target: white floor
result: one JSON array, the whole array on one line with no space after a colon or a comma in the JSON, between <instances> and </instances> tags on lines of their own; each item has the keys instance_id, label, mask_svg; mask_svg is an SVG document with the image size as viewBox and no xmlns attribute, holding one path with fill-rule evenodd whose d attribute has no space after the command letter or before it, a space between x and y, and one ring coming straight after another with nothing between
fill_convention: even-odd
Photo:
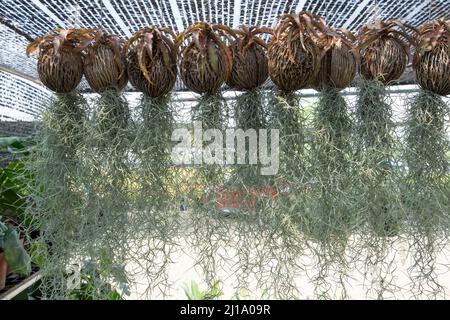
<instances>
[{"instance_id":1,"label":"white floor","mask_svg":"<svg viewBox=\"0 0 450 320\"><path fill-rule=\"evenodd\" d=\"M141 261L130 263L127 267L128 272L135 275L131 279L137 283L132 285L130 295L126 299L187 299L182 289L185 284L189 285L191 281L196 281L202 289L208 289L203 281L202 268L194 266L196 255L186 242L181 239L177 241L179 250L171 255L173 263L169 264L167 269L168 279L172 284L170 292L165 296L157 289L149 292L149 279L145 276L146 272L138 263L149 264L144 254ZM406 241L397 241L393 246L388 257L384 261L392 261L387 281L392 281L389 287L392 291L384 294L382 299L411 299L413 296L410 285L411 281L409 277L408 270L411 264L411 257L408 253L408 246ZM378 298L375 290L370 290L377 287L378 283L372 284L370 278L377 279L376 274L381 271L374 266L365 280L362 273L365 266L361 264L349 272L350 277L346 281L346 296L335 284L330 292L328 298L339 299L374 299ZM223 294L222 299L232 299L236 293L236 278L232 267L238 260L232 258L235 247L221 248L219 254L229 257L215 261L222 266L214 278L221 281ZM301 272L295 278L296 287L300 289L298 299L315 299L320 298L314 291L314 287L310 279L317 271L313 266ZM436 271L440 284L445 287L444 294L448 296L450 285L450 273L449 269L450 263L450 245L437 256ZM250 284L248 288L252 293L241 294L241 298L250 299L271 298L263 295L264 293L256 287L256 281L248 279ZM312 255L306 254L299 258L305 266L314 263ZM146 252L144 244L141 248L142 253ZM425 294L422 298L428 298ZM443 298L442 294L437 298Z\"/></svg>"}]
</instances>

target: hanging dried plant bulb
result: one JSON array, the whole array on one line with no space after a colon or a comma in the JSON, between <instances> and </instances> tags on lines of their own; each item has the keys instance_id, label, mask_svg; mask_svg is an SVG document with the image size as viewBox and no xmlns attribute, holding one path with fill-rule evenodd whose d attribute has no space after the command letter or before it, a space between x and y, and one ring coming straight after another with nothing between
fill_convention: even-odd
<instances>
[{"instance_id":1,"label":"hanging dried plant bulb","mask_svg":"<svg viewBox=\"0 0 450 320\"><path fill-rule=\"evenodd\" d=\"M413 60L413 68L415 69L417 82L422 88L443 96L450 94L450 20L440 19L426 23L419 28L415 37L416 41L416 51Z\"/></svg>"},{"instance_id":2,"label":"hanging dried plant bulb","mask_svg":"<svg viewBox=\"0 0 450 320\"><path fill-rule=\"evenodd\" d=\"M388 21L377 21L363 27L358 36L358 47L361 51L361 74L367 79L377 79L385 85L391 84L399 78L403 73L410 55L410 46L414 41L406 32L407 29L415 30L411 25L404 24L397 20L390 20Z\"/></svg>"},{"instance_id":3,"label":"hanging dried plant bulb","mask_svg":"<svg viewBox=\"0 0 450 320\"><path fill-rule=\"evenodd\" d=\"M268 79L268 61L266 54L267 45L262 39L257 37L258 34L273 34L272 30L268 28L263 28L251 27L243 25L239 30L234 30L239 37L239 38L231 43L229 47L231 49L233 57L233 65L231 74L226 83L231 87L238 90L249 90L254 89L262 85Z\"/></svg>"},{"instance_id":4,"label":"hanging dried plant bulb","mask_svg":"<svg viewBox=\"0 0 450 320\"><path fill-rule=\"evenodd\" d=\"M75 89L80 82L83 74L82 50L88 45L93 38L92 30L88 29L61 29L57 28L48 34L37 39L28 46L26 52L28 56L38 51L38 70L39 78L46 87L55 92L60 93L68 93Z\"/></svg>"},{"instance_id":5,"label":"hanging dried plant bulb","mask_svg":"<svg viewBox=\"0 0 450 320\"><path fill-rule=\"evenodd\" d=\"M179 35L177 43L180 44L190 37L193 37L192 41L185 46L181 52L180 73L184 83L191 90L197 93L213 93L220 89L221 86L230 76L232 68L232 54L230 50L220 38L219 35L232 35L236 37L235 33L228 26L204 23L196 23Z\"/></svg>"},{"instance_id":6,"label":"hanging dried plant bulb","mask_svg":"<svg viewBox=\"0 0 450 320\"><path fill-rule=\"evenodd\" d=\"M146 27L140 30L128 41L126 50L128 58L128 74L131 84L137 89L152 97L160 97L170 92L173 88L175 84L177 76L177 65L178 47L171 38L176 39L176 36L173 31L167 28Z\"/></svg>"},{"instance_id":7,"label":"hanging dried plant bulb","mask_svg":"<svg viewBox=\"0 0 450 320\"><path fill-rule=\"evenodd\" d=\"M114 88L121 91L127 84L128 78L126 70L125 41L118 36L109 34L101 30L95 30L95 39L87 49L84 61L84 74L92 90L96 92L102 92L109 88Z\"/></svg>"},{"instance_id":8,"label":"hanging dried plant bulb","mask_svg":"<svg viewBox=\"0 0 450 320\"><path fill-rule=\"evenodd\" d=\"M295 91L309 86L315 79L320 67L320 50L315 41L319 40L323 37L326 26L324 19L322 17L306 12L302 12L295 14L286 14L279 17L280 23L274 33L274 36L268 50L269 65L269 73L272 80L279 88L285 91Z\"/></svg>"},{"instance_id":9,"label":"hanging dried plant bulb","mask_svg":"<svg viewBox=\"0 0 450 320\"><path fill-rule=\"evenodd\" d=\"M350 31L341 29L327 29L325 33L327 35L320 40L318 44L322 49L322 55L320 69L315 81L314 86L318 91L327 88L342 89L350 85L355 76L356 71L359 60L359 55L355 47L354 43L356 39L351 33Z\"/></svg>"}]
</instances>

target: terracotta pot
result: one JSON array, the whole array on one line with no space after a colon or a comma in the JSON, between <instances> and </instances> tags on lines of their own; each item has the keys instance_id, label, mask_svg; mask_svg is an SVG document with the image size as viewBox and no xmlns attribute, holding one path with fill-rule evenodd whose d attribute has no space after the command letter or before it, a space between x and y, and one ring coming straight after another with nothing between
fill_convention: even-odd
<instances>
[{"instance_id":1,"label":"terracotta pot","mask_svg":"<svg viewBox=\"0 0 450 320\"><path fill-rule=\"evenodd\" d=\"M6 280L7 270L7 266L4 254L4 252L0 252L0 290L4 289Z\"/></svg>"}]
</instances>

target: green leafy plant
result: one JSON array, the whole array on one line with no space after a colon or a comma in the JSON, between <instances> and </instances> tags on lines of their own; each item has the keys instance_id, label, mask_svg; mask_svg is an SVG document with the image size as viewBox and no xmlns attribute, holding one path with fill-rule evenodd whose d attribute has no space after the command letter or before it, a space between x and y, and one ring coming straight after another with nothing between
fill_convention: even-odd
<instances>
[{"instance_id":1,"label":"green leafy plant","mask_svg":"<svg viewBox=\"0 0 450 320\"><path fill-rule=\"evenodd\" d=\"M186 284L183 288L184 292L186 296L189 300L213 300L218 298L224 294L221 290L220 286L221 282L218 280L214 280L213 284L211 288L207 290L200 290L199 286L198 285L195 281L191 281L191 282L190 286Z\"/></svg>"},{"instance_id":2,"label":"green leafy plant","mask_svg":"<svg viewBox=\"0 0 450 320\"><path fill-rule=\"evenodd\" d=\"M29 145L26 144L31 138L13 137L0 137L0 150L7 151L11 156L10 162L5 167L0 169L0 215L7 216L13 218L18 217L26 205L24 197L28 192L26 183L20 180L24 173L24 167L22 159L29 155Z\"/></svg>"},{"instance_id":3,"label":"green leafy plant","mask_svg":"<svg viewBox=\"0 0 450 320\"><path fill-rule=\"evenodd\" d=\"M4 252L6 261L9 267L12 271L25 276L31 274L31 261L30 257L20 242L19 236L16 230L12 227L0 221L0 247Z\"/></svg>"},{"instance_id":4,"label":"green leafy plant","mask_svg":"<svg viewBox=\"0 0 450 320\"><path fill-rule=\"evenodd\" d=\"M0 169L0 217L4 217L18 225L21 232L30 235L31 232L39 230L39 223L26 210L28 206L32 206L29 197L34 180L34 175L27 170L25 164L32 150L36 144L32 137L18 137L11 136L7 137L0 137L0 150L6 150L11 155L10 162L4 167ZM11 248L4 251L12 253L6 254L6 258L9 259L8 264L12 270L25 275L30 274L31 268L30 260L34 261L34 254L32 253L30 257L19 240L18 231L12 227L6 225L7 231L4 236L4 242ZM41 254L38 262L43 263L43 257ZM31 246L33 252L33 245L35 247L34 242Z\"/></svg>"},{"instance_id":5,"label":"green leafy plant","mask_svg":"<svg viewBox=\"0 0 450 320\"><path fill-rule=\"evenodd\" d=\"M80 286L69 293L69 298L77 300L93 300L97 299L114 300L123 300L123 295L129 295L129 290L126 277L125 278L123 267L115 264L110 259L100 259L100 261L98 262L91 260L86 261L81 268L80 273ZM115 282L122 291L122 294L110 283Z\"/></svg>"},{"instance_id":6,"label":"green leafy plant","mask_svg":"<svg viewBox=\"0 0 450 320\"><path fill-rule=\"evenodd\" d=\"M232 298L234 300L258 300L256 299L266 300L270 299L270 295L267 289L263 291L260 297L250 294L246 288L242 288L242 289L235 293Z\"/></svg>"},{"instance_id":7,"label":"green leafy plant","mask_svg":"<svg viewBox=\"0 0 450 320\"><path fill-rule=\"evenodd\" d=\"M4 167L0 169L0 215L21 223L24 227L35 230L38 228L37 222L25 213L32 187L34 180L34 175L26 169L25 163L28 159L31 151L35 145L35 141L30 137L15 137L0 137L0 150L6 150L11 156L9 163Z\"/></svg>"}]
</instances>

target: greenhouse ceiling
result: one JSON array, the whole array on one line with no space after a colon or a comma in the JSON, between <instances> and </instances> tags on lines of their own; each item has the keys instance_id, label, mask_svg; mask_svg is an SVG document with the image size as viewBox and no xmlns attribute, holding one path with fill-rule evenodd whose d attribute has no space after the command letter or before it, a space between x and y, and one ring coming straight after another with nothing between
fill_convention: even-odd
<instances>
[{"instance_id":1,"label":"greenhouse ceiling","mask_svg":"<svg viewBox=\"0 0 450 320\"><path fill-rule=\"evenodd\" d=\"M272 27L277 17L283 13L305 10L324 16L330 26L346 28L354 32L368 22L379 19L399 19L407 23L418 26L427 20L450 17L450 0L283 0L279 1L267 0L213 0L180 0L158 1L134 0L100 0L83 2L74 0L61 1L57 0L0 0L0 70L8 72L38 82L35 57L29 59L25 54L25 49L30 40L40 36L57 27L101 27L124 38L128 38L142 27L152 25L169 27L178 33L197 21L202 21L225 24L234 27L244 24ZM409 66L399 82L401 84L410 84L414 82L413 75ZM186 90L181 81L177 81L176 90L181 91ZM83 81L80 89L88 91L87 83ZM134 90L129 85L128 90Z\"/></svg>"}]
</instances>

